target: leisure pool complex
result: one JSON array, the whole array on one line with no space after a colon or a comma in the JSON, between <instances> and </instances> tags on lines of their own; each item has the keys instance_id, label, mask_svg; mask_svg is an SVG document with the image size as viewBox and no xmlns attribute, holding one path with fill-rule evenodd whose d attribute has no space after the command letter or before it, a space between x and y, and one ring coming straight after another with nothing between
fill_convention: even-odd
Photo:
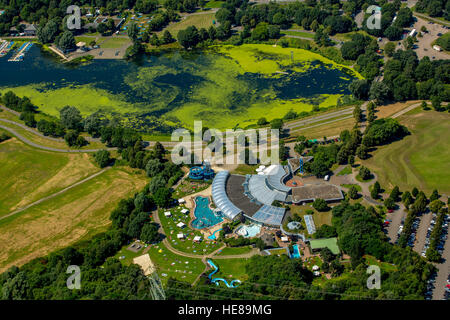
<instances>
[{"instance_id":1,"label":"leisure pool complex","mask_svg":"<svg viewBox=\"0 0 450 320\"><path fill-rule=\"evenodd\" d=\"M219 213L212 210L209 206L209 198L199 196L195 198L195 208L194 212L195 218L191 223L194 228L199 229L209 228L223 221L223 219Z\"/></svg>"}]
</instances>

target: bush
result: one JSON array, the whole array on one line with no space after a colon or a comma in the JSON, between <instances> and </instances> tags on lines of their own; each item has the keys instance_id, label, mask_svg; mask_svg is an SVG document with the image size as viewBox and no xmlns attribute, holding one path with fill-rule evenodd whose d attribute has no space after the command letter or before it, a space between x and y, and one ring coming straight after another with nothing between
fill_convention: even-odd
<instances>
[{"instance_id":1,"label":"bush","mask_svg":"<svg viewBox=\"0 0 450 320\"><path fill-rule=\"evenodd\" d=\"M111 159L110 158L110 152L106 150L99 150L94 154L94 158L98 165L102 168L106 167L109 163Z\"/></svg>"},{"instance_id":2,"label":"bush","mask_svg":"<svg viewBox=\"0 0 450 320\"><path fill-rule=\"evenodd\" d=\"M329 209L327 202L325 200L318 198L319 199L314 200L313 204L312 204L315 209L320 212L326 211L330 210Z\"/></svg>"}]
</instances>

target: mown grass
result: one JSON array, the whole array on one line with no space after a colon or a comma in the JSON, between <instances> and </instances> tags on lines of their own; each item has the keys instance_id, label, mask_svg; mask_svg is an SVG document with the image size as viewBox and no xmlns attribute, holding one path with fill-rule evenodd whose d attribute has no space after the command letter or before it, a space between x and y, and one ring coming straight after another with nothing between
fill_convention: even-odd
<instances>
[{"instance_id":1,"label":"mown grass","mask_svg":"<svg viewBox=\"0 0 450 320\"><path fill-rule=\"evenodd\" d=\"M213 20L215 20L215 13L209 13L205 14L200 14L190 15L186 18L178 22L169 25L163 30L168 30L172 35L175 39L177 35L180 30L185 29L189 26L195 25L197 29L206 28L206 29L213 25Z\"/></svg>"},{"instance_id":2,"label":"mown grass","mask_svg":"<svg viewBox=\"0 0 450 320\"><path fill-rule=\"evenodd\" d=\"M442 193L450 193L450 172L447 167L450 162L450 141L446 133L450 132L450 115L447 113L441 113L433 111L422 111L418 108L399 117L400 122L408 127L412 134L399 141L380 147L373 153L373 157L363 162L363 164L376 173L379 181L383 188L390 191L394 186L398 185L401 190L409 190L416 187L428 193L436 188Z\"/></svg>"},{"instance_id":3,"label":"mown grass","mask_svg":"<svg viewBox=\"0 0 450 320\"><path fill-rule=\"evenodd\" d=\"M0 144L0 175L2 178L2 191L0 194L0 216L5 215L13 211L19 207L23 207L31 203L58 191L100 170L94 165L86 154L78 154L56 153L39 150L28 146L14 138Z\"/></svg>"},{"instance_id":4,"label":"mown grass","mask_svg":"<svg viewBox=\"0 0 450 320\"><path fill-rule=\"evenodd\" d=\"M147 181L143 173L138 174L124 167L116 167L105 172L100 175L53 198L47 200L13 216L0 221L0 272L13 265L21 265L37 257L44 255L82 240L88 239L94 235L107 229L110 224L109 215L116 206L120 199L131 196L137 191L143 188Z\"/></svg>"}]
</instances>

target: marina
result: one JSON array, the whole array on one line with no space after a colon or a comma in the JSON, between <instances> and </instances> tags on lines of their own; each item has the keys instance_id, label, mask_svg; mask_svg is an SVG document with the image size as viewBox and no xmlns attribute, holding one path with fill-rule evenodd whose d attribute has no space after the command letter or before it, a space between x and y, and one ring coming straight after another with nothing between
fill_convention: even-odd
<instances>
[{"instance_id":1,"label":"marina","mask_svg":"<svg viewBox=\"0 0 450 320\"><path fill-rule=\"evenodd\" d=\"M29 42L25 42L16 52L12 58L8 59L8 62L18 62L23 61L25 54L30 50L33 45L33 43Z\"/></svg>"}]
</instances>

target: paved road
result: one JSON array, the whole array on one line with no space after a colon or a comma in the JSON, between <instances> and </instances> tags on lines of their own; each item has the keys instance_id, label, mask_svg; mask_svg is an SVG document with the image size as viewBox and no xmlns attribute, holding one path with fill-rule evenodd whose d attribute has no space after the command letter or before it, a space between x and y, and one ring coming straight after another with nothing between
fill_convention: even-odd
<instances>
[{"instance_id":1,"label":"paved road","mask_svg":"<svg viewBox=\"0 0 450 320\"><path fill-rule=\"evenodd\" d=\"M43 202L53 198L59 195L88 181L100 175L111 168L112 167L108 167L76 183L57 192L53 194L36 201L22 208L20 208L4 216L0 217L0 220L2 220L10 217L30 208Z\"/></svg>"},{"instance_id":2,"label":"paved road","mask_svg":"<svg viewBox=\"0 0 450 320\"><path fill-rule=\"evenodd\" d=\"M10 128L2 125L0 125L0 128L5 130L9 132L15 136L20 140L25 143L33 147L48 151L58 152L69 153L89 153L96 152L103 149L87 149L79 150L61 149L44 146L35 143L29 140L23 136L13 129Z\"/></svg>"}]
</instances>

